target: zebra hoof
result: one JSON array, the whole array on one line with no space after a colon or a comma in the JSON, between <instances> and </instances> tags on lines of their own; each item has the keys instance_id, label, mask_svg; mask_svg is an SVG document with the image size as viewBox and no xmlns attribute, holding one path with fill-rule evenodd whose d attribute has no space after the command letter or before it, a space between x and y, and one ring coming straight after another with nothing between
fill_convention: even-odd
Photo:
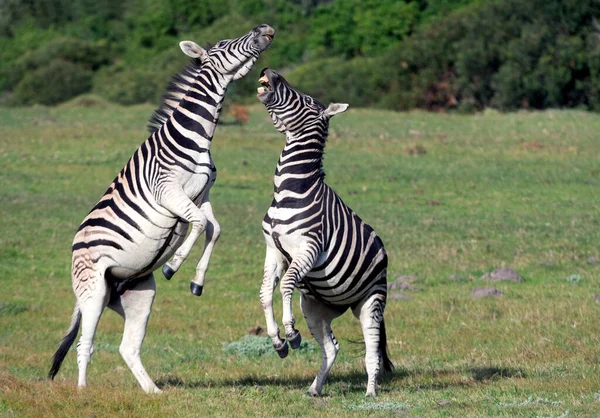
<instances>
[{"instance_id":1,"label":"zebra hoof","mask_svg":"<svg viewBox=\"0 0 600 418\"><path fill-rule=\"evenodd\" d=\"M274 347L278 354L280 358L284 358L287 357L289 350L288 345L286 341L283 341L281 346L278 346L280 347L274 345Z\"/></svg>"},{"instance_id":2,"label":"zebra hoof","mask_svg":"<svg viewBox=\"0 0 600 418\"><path fill-rule=\"evenodd\" d=\"M164 276L167 280L170 280L172 278L176 271L166 264L164 266L163 264L162 272Z\"/></svg>"},{"instance_id":3,"label":"zebra hoof","mask_svg":"<svg viewBox=\"0 0 600 418\"><path fill-rule=\"evenodd\" d=\"M290 344L292 348L293 349L297 349L300 345L302 340L300 332L298 330L294 330L291 334L287 335L286 336L286 337Z\"/></svg>"},{"instance_id":4,"label":"zebra hoof","mask_svg":"<svg viewBox=\"0 0 600 418\"><path fill-rule=\"evenodd\" d=\"M203 290L203 286L201 285L199 285L191 281L190 288L191 293L197 296L201 296Z\"/></svg>"},{"instance_id":5,"label":"zebra hoof","mask_svg":"<svg viewBox=\"0 0 600 418\"><path fill-rule=\"evenodd\" d=\"M306 393L307 396L312 397L320 397L321 395L322 394L315 389L311 387Z\"/></svg>"}]
</instances>

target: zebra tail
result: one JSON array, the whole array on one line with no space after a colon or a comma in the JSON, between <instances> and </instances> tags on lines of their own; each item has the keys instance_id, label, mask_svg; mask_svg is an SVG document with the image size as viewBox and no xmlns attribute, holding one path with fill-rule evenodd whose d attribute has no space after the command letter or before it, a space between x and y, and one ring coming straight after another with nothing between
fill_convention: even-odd
<instances>
[{"instance_id":1,"label":"zebra tail","mask_svg":"<svg viewBox=\"0 0 600 418\"><path fill-rule=\"evenodd\" d=\"M385 327L385 323L383 318L380 325L380 330L379 349L382 356L383 364L383 370L386 372L390 372L394 370L394 366L388 354L387 341L386 331Z\"/></svg>"},{"instance_id":2,"label":"zebra tail","mask_svg":"<svg viewBox=\"0 0 600 418\"><path fill-rule=\"evenodd\" d=\"M70 327L65 336L64 336L58 349L54 355L51 368L48 374L49 379L53 379L58 372L63 361L77 336L81 320L81 312L78 305L76 303L71 321Z\"/></svg>"}]
</instances>

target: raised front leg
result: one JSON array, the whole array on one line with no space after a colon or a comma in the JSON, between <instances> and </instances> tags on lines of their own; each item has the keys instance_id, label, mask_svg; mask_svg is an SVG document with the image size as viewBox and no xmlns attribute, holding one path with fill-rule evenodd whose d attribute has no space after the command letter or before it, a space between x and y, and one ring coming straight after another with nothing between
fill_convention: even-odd
<instances>
[{"instance_id":1,"label":"raised front leg","mask_svg":"<svg viewBox=\"0 0 600 418\"><path fill-rule=\"evenodd\" d=\"M282 295L283 309L283 317L282 321L285 328L286 337L293 349L299 348L301 341L301 334L294 328L295 322L292 307L292 298L294 289L299 282L304 279L306 275L313 267L316 261L319 250L316 245L309 244L301 248L295 256L281 281L280 290Z\"/></svg>"},{"instance_id":2,"label":"raised front leg","mask_svg":"<svg viewBox=\"0 0 600 418\"><path fill-rule=\"evenodd\" d=\"M272 247L267 245L264 267L263 279L260 292L260 297L261 305L264 311L267 327L267 332L273 343L275 349L281 358L285 358L288 353L288 349L287 342L279 337L279 328L276 322L273 309L273 294L281 276L282 270L282 266L278 258L276 250Z\"/></svg>"},{"instance_id":3,"label":"raised front leg","mask_svg":"<svg viewBox=\"0 0 600 418\"><path fill-rule=\"evenodd\" d=\"M213 214L212 206L209 201L209 193L207 190L202 204L200 205L200 209L206 217L207 221L205 230L206 234L205 245L202 255L196 267L196 274L190 286L191 291L194 295L201 296L204 284L205 275L209 265L209 261L216 243L220 236L220 226Z\"/></svg>"},{"instance_id":4,"label":"raised front leg","mask_svg":"<svg viewBox=\"0 0 600 418\"><path fill-rule=\"evenodd\" d=\"M166 263L163 267L163 273L168 280L176 273L189 254L193 246L201 234L205 231L208 220L206 215L185 193L180 186L175 185L165 189L160 198L159 203L167 210L191 224L191 230L188 236L176 251L172 260ZM194 293L194 286L191 286L192 293L199 295L200 293Z\"/></svg>"}]
</instances>

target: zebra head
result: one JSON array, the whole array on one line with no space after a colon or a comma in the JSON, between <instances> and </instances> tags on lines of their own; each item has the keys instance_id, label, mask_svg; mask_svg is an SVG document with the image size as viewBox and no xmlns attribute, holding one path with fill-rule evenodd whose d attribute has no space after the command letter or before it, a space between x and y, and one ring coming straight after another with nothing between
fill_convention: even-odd
<instances>
[{"instance_id":1,"label":"zebra head","mask_svg":"<svg viewBox=\"0 0 600 418\"><path fill-rule=\"evenodd\" d=\"M328 128L330 117L345 111L349 105L341 103L333 103L326 107L318 101L292 87L285 78L268 68L262 70L259 82L263 87L258 88L257 97L265 106L270 115L275 127L279 132L295 136L309 129L319 129L326 133Z\"/></svg>"},{"instance_id":2,"label":"zebra head","mask_svg":"<svg viewBox=\"0 0 600 418\"><path fill-rule=\"evenodd\" d=\"M199 59L202 63L202 65L211 67L218 73L230 80L236 80L241 78L249 72L261 53L269 47L273 40L275 32L273 28L266 24L262 24L241 37L233 39L221 40L207 51L192 41L184 41L180 42L180 47L185 54L193 58Z\"/></svg>"}]
</instances>

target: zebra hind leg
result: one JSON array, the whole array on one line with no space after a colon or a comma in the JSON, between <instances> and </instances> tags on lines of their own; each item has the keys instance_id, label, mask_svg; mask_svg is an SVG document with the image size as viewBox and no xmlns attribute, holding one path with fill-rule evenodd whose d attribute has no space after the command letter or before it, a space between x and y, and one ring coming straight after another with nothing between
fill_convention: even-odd
<instances>
[{"instance_id":1,"label":"zebra hind leg","mask_svg":"<svg viewBox=\"0 0 600 418\"><path fill-rule=\"evenodd\" d=\"M108 307L112 309L121 315L125 321L123 337L119 350L121 355L143 389L147 393L157 393L161 392L147 373L141 361L140 353L142 344L145 336L147 325L155 295L155 281L152 273L144 278L137 279L133 285L128 287L123 294L113 293L110 301Z\"/></svg>"},{"instance_id":2,"label":"zebra hind leg","mask_svg":"<svg viewBox=\"0 0 600 418\"><path fill-rule=\"evenodd\" d=\"M366 351L365 362L368 377L366 397L375 397L377 381L383 357L380 349L382 345L385 346L385 341L381 341L381 338L386 338L382 334L383 320L383 316L385 305L385 296L378 294L373 294L353 309L354 315L360 320L365 342Z\"/></svg>"},{"instance_id":3,"label":"zebra hind leg","mask_svg":"<svg viewBox=\"0 0 600 418\"><path fill-rule=\"evenodd\" d=\"M77 347L77 360L79 372L78 383L79 388L87 386L87 368L93 352L93 345L96 329L104 308L108 304L109 294L104 275L95 271L88 275L84 274L79 276L77 281L74 285L81 314L81 335Z\"/></svg>"},{"instance_id":4,"label":"zebra hind leg","mask_svg":"<svg viewBox=\"0 0 600 418\"><path fill-rule=\"evenodd\" d=\"M310 396L320 396L322 391L322 387L326 380L339 351L339 345L331 329L331 321L343 313L330 308L321 302L301 294L300 305L308 326L309 330L321 348L322 356L322 363L318 373L310 387L307 393Z\"/></svg>"}]
</instances>

